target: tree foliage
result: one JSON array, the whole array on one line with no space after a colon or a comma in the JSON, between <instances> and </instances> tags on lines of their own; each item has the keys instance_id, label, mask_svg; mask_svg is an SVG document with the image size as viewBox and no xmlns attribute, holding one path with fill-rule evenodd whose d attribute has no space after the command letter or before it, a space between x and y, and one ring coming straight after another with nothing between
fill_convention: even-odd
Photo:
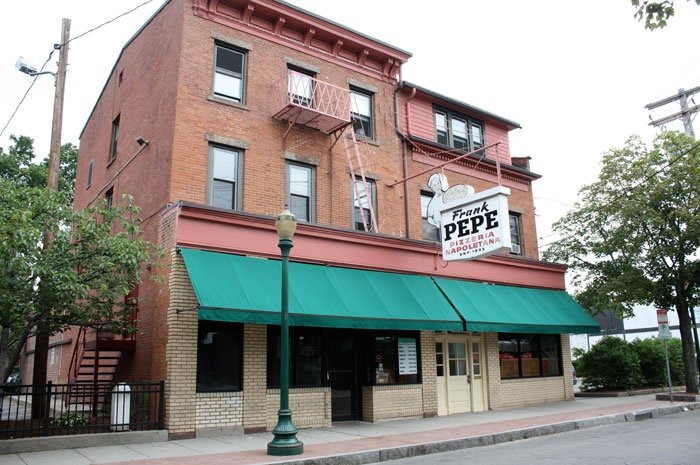
<instances>
[{"instance_id":1,"label":"tree foliage","mask_svg":"<svg viewBox=\"0 0 700 465\"><path fill-rule=\"evenodd\" d=\"M651 338L634 340L630 344L632 348L638 356L640 363L640 367L642 374L642 385L652 387L662 387L668 385L666 362L666 351L664 347L664 340L653 337ZM671 338L667 343L671 381L673 385L681 385L684 381L684 372L681 341L676 338Z\"/></svg>"},{"instance_id":2,"label":"tree foliage","mask_svg":"<svg viewBox=\"0 0 700 465\"><path fill-rule=\"evenodd\" d=\"M653 1L649 0L631 0L632 5L636 8L635 17L640 21L644 20L646 29L653 30L659 28L664 28L667 24L668 20L675 15L674 0ZM700 6L700 0L686 0L693 1Z\"/></svg>"},{"instance_id":3,"label":"tree foliage","mask_svg":"<svg viewBox=\"0 0 700 465\"><path fill-rule=\"evenodd\" d=\"M652 147L646 147L638 137L631 137L623 148L611 150L603 156L601 172L596 182L582 187L575 207L552 227L563 237L546 251L544 258L569 263L579 302L593 313L613 308L621 316L633 314L633 304L646 304L678 311L686 375L686 389L696 393L698 388L694 346L692 337L690 311L698 302L700 283L700 161L700 145L684 134L669 132L657 136Z\"/></svg>"},{"instance_id":4,"label":"tree foliage","mask_svg":"<svg viewBox=\"0 0 700 465\"><path fill-rule=\"evenodd\" d=\"M144 240L139 225L139 210L128 196L110 208L103 202L77 212L72 209L72 179L63 179L64 190L46 190L46 165L32 164L33 152L30 138L18 137L7 153L0 149L0 262L3 266L0 282L0 372L5 378L14 364L21 348L39 322L52 334L65 329L70 325L96 325L116 331L128 330L129 304L125 299L134 284L140 282L144 273L143 264L158 261L159 253L154 245ZM69 173L72 162L67 163L62 175ZM47 233L52 240L46 242Z\"/></svg>"},{"instance_id":5,"label":"tree foliage","mask_svg":"<svg viewBox=\"0 0 700 465\"><path fill-rule=\"evenodd\" d=\"M643 379L638 355L626 341L612 336L605 336L588 351L578 359L577 376L583 377L582 389L594 389L598 388L620 390L628 390L641 385Z\"/></svg>"}]
</instances>

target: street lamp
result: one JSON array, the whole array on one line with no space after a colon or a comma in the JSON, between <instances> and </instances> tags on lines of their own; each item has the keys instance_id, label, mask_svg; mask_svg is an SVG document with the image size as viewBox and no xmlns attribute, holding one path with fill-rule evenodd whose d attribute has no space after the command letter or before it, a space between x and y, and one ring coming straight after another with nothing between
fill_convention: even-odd
<instances>
[{"instance_id":1,"label":"street lamp","mask_svg":"<svg viewBox=\"0 0 700 465\"><path fill-rule=\"evenodd\" d=\"M289 368L290 364L289 349L288 298L288 262L290 251L292 247L292 238L296 229L296 217L285 207L286 209L276 216L275 225L279 238L278 248L280 248L282 261L281 298L280 384L280 407L278 411L278 422L273 430L274 438L267 446L267 455L283 456L297 455L303 453L303 443L296 438L297 430L292 421L292 413L289 407Z\"/></svg>"}]
</instances>

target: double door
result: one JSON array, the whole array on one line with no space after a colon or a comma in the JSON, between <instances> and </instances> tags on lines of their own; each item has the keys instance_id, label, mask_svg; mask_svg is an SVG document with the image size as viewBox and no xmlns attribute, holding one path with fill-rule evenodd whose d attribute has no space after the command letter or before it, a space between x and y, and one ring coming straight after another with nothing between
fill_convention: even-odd
<instances>
[{"instance_id":1,"label":"double door","mask_svg":"<svg viewBox=\"0 0 700 465\"><path fill-rule=\"evenodd\" d=\"M445 415L457 413L485 411L488 407L486 398L483 357L483 340L481 336L462 334L439 335L436 339L436 359L437 373L438 415Z\"/></svg>"}]
</instances>

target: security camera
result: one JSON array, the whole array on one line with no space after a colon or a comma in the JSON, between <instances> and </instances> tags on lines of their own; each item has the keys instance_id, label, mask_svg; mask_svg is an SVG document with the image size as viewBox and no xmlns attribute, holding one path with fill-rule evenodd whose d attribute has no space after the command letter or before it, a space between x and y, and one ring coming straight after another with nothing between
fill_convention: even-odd
<instances>
[{"instance_id":1,"label":"security camera","mask_svg":"<svg viewBox=\"0 0 700 465\"><path fill-rule=\"evenodd\" d=\"M141 146L143 146L149 144L150 141L139 136L139 137L136 138L136 142Z\"/></svg>"},{"instance_id":2,"label":"security camera","mask_svg":"<svg viewBox=\"0 0 700 465\"><path fill-rule=\"evenodd\" d=\"M34 65L27 62L20 56L17 60L15 65L18 70L23 73L31 76L37 74L37 69Z\"/></svg>"}]
</instances>

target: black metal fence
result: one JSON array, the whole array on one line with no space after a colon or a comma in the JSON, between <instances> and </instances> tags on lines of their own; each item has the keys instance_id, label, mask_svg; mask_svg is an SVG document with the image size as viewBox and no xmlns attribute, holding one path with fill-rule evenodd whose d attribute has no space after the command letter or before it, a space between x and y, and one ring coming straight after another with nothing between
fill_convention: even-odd
<instances>
[{"instance_id":1,"label":"black metal fence","mask_svg":"<svg viewBox=\"0 0 700 465\"><path fill-rule=\"evenodd\" d=\"M0 386L0 439L4 439L126 431L138 431L163 429L164 405L164 382L154 383L86 384L54 384L50 382L46 385L10 385Z\"/></svg>"}]
</instances>

